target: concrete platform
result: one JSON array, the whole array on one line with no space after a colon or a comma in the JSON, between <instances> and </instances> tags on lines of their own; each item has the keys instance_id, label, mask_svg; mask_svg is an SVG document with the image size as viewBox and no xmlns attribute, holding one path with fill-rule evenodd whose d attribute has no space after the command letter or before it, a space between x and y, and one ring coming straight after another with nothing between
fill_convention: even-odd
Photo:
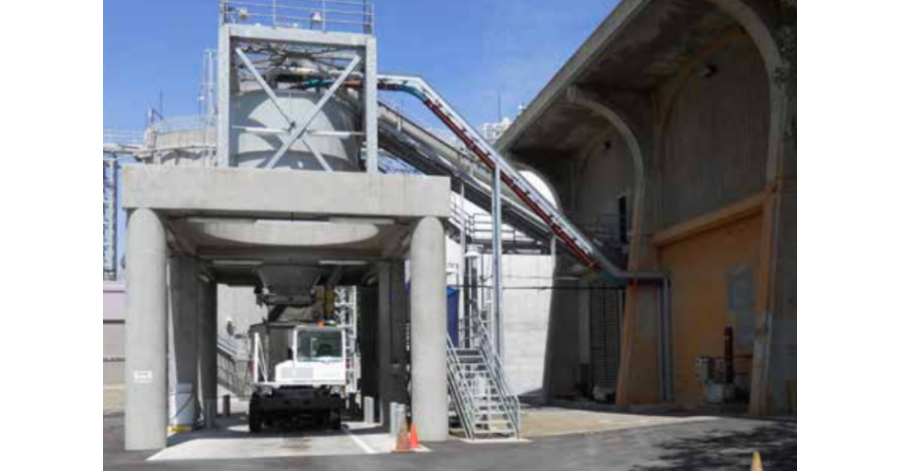
<instances>
[{"instance_id":1,"label":"concrete platform","mask_svg":"<svg viewBox=\"0 0 900 471\"><path fill-rule=\"evenodd\" d=\"M395 443L394 439L374 426L357 423L346 423L342 431L333 431L314 429L286 432L276 432L250 435L246 421L240 418L220 419L219 428L209 431L204 430L174 435L169 438L169 447L150 457L148 461L232 460L275 458L341 456L387 454L393 451Z\"/></svg>"},{"instance_id":2,"label":"concrete platform","mask_svg":"<svg viewBox=\"0 0 900 471\"><path fill-rule=\"evenodd\" d=\"M604 412L556 408L548 407L527 409L523 411L523 437L530 438L577 434L594 433L669 425L680 425L701 422L710 422L721 420L715 417L642 414Z\"/></svg>"}]
</instances>

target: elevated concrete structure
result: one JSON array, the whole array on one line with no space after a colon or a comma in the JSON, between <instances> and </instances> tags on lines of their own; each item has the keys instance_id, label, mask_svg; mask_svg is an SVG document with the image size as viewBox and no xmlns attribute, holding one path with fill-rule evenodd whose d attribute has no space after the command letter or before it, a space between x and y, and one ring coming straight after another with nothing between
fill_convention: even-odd
<instances>
[{"instance_id":1,"label":"elevated concrete structure","mask_svg":"<svg viewBox=\"0 0 900 471\"><path fill-rule=\"evenodd\" d=\"M621 245L622 267L634 271L664 271L670 275L672 306L666 304L665 288L636 284L628 286L624 308L617 313L603 297L584 299L579 289L605 289L595 278L579 272L563 259L558 265L559 289L555 291L548 352L546 391L549 396L592 395L593 370L603 363L590 356L598 339L583 334L594 320L611 315L623 317L614 342L620 342L616 399L621 405L671 402L691 406L704 402L701 383L694 377L694 361L701 356L723 356L723 332L726 326L735 329L739 376L755 415L790 413L790 389L796 387L796 142L790 129L796 115L796 102L778 77L791 77L791 64L783 60L776 39L782 29L796 28L796 8L776 0L626 0L621 2L551 81L498 143L503 153L543 175L561 196L561 204L569 218L611 246Z\"/></svg>"},{"instance_id":2,"label":"elevated concrete structure","mask_svg":"<svg viewBox=\"0 0 900 471\"><path fill-rule=\"evenodd\" d=\"M307 216L384 217L405 220L430 216L445 218L450 216L449 195L450 179L407 175L369 175L356 173L297 172L226 168L195 167L123 166L122 173L123 185L130 189L123 196L123 208L149 207L175 215L230 216L250 215L271 219L300 219Z\"/></svg>"},{"instance_id":3,"label":"elevated concrete structure","mask_svg":"<svg viewBox=\"0 0 900 471\"><path fill-rule=\"evenodd\" d=\"M128 390L126 430L129 449L159 449L166 445L167 399L166 335L169 291L166 287L167 260L171 262L172 277L174 365L179 382L197 382L199 357L199 388L206 424L211 427L215 422L217 352L216 283L238 286L259 286L258 267L264 263L313 266L328 274L343 260L353 264L345 268L348 283L361 283L366 267L351 268L369 263L387 268L382 279L382 317L386 320L378 334L383 356L378 368L388 376L380 388L383 401L405 401L400 336L393 318L405 316L403 260L411 252L413 363L426 381L413 389L412 405L423 440L441 441L447 438L447 417L445 361L446 323L444 233L441 221L450 215L450 179L434 177L149 166L133 166L123 169L123 206L129 211L128 362ZM197 336L197 349L184 343Z\"/></svg>"}]
</instances>

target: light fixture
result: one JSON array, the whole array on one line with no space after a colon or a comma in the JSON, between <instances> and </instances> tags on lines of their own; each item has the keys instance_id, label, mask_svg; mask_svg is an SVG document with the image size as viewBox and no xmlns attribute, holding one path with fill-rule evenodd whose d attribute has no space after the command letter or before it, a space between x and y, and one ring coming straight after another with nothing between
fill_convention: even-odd
<instances>
[{"instance_id":1,"label":"light fixture","mask_svg":"<svg viewBox=\"0 0 900 471\"><path fill-rule=\"evenodd\" d=\"M324 19L323 15L321 11L314 11L311 16L311 22L314 27L319 26L324 24Z\"/></svg>"},{"instance_id":2,"label":"light fixture","mask_svg":"<svg viewBox=\"0 0 900 471\"><path fill-rule=\"evenodd\" d=\"M709 78L716 74L717 70L716 66L709 64L704 65L699 71L699 75L704 78Z\"/></svg>"},{"instance_id":3,"label":"light fixture","mask_svg":"<svg viewBox=\"0 0 900 471\"><path fill-rule=\"evenodd\" d=\"M470 249L465 255L465 258L469 259L473 259L477 258L481 256L480 252L474 249Z\"/></svg>"}]
</instances>

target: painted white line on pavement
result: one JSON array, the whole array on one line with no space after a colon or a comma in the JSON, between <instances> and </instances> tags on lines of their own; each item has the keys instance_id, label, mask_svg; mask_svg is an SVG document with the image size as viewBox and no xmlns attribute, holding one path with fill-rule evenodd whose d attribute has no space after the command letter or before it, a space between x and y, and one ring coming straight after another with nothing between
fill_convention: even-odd
<instances>
[{"instance_id":1,"label":"painted white line on pavement","mask_svg":"<svg viewBox=\"0 0 900 471\"><path fill-rule=\"evenodd\" d=\"M353 434L348 428L347 426L342 426L342 431L352 439L356 445L360 447L365 453L370 454L377 454L377 452L373 449L361 439Z\"/></svg>"}]
</instances>

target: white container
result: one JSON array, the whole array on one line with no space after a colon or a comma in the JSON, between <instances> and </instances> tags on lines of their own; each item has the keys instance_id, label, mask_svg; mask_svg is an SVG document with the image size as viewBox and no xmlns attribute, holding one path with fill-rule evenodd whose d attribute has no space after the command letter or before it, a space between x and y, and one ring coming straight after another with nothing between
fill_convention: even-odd
<instances>
[{"instance_id":1,"label":"white container","mask_svg":"<svg viewBox=\"0 0 900 471\"><path fill-rule=\"evenodd\" d=\"M180 383L176 385L175 392L170 405L170 417L171 415L170 425L177 431L181 431L192 428L195 422L196 412L196 400L193 385L189 383Z\"/></svg>"}]
</instances>

